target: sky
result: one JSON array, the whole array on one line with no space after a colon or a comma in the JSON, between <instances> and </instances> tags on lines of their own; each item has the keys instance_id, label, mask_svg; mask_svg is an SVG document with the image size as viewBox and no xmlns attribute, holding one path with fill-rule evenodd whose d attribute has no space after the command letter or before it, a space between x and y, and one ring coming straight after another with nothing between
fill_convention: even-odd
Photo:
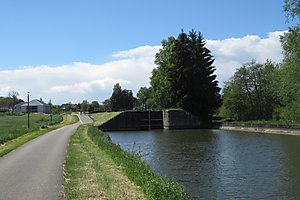
<instances>
[{"instance_id":1,"label":"sky","mask_svg":"<svg viewBox=\"0 0 300 200\"><path fill-rule=\"evenodd\" d=\"M283 0L205 0L109 0L0 0L0 96L7 96L8 92L12 90L18 91L22 99L26 100L27 91L30 91L31 99L42 98L47 103L50 98L55 105L69 102L76 103L86 100L90 102L95 100L101 102L110 97L114 83L120 83L123 89L131 89L135 94L141 86L149 86L149 79L151 72L156 66L154 62L154 57L161 47L161 41L171 36L177 37L182 30L188 32L193 29L202 33L206 41L206 47L210 49L215 59L216 73L221 87L233 75L235 70L243 64L252 60L263 62L269 59L279 63L282 59L282 51L279 38L292 24L288 24L283 9Z\"/></svg>"}]
</instances>

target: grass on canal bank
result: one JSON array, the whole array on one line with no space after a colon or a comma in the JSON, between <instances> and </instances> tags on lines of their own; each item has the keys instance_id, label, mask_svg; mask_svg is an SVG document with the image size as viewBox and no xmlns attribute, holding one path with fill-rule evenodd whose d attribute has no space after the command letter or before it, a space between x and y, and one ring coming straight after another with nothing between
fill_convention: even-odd
<instances>
[{"instance_id":1,"label":"grass on canal bank","mask_svg":"<svg viewBox=\"0 0 300 200\"><path fill-rule=\"evenodd\" d=\"M96 113L88 115L94 120L93 125L97 127L104 123L105 122L113 118L121 113L122 112L108 112L104 113Z\"/></svg>"},{"instance_id":2,"label":"grass on canal bank","mask_svg":"<svg viewBox=\"0 0 300 200\"><path fill-rule=\"evenodd\" d=\"M121 168L115 164L111 158L100 148L94 143L88 135L88 130L92 127L87 125L82 125L77 131L75 135L73 136L69 145L65 166L65 180L64 189L65 199L75 200L76 199L146 199L140 189L129 181L127 177L123 174Z\"/></svg>"},{"instance_id":3,"label":"grass on canal bank","mask_svg":"<svg viewBox=\"0 0 300 200\"><path fill-rule=\"evenodd\" d=\"M117 145L111 142L107 134L98 130L97 128L91 125L83 125L78 130L71 140L68 151L65 166L65 178L64 193L66 199L152 199L173 200L190 199L184 188L178 183L163 177L157 176L153 171L150 166L140 159L140 155L132 155L122 149ZM112 114L102 113L97 115L97 118L94 114L90 117L106 120L112 116ZM103 121L96 123L100 125Z\"/></svg>"},{"instance_id":4,"label":"grass on canal bank","mask_svg":"<svg viewBox=\"0 0 300 200\"><path fill-rule=\"evenodd\" d=\"M46 123L40 124L33 129L27 129L27 131L19 136L6 142L2 144L0 144L0 157L8 153L22 145L29 141L38 137L46 133L64 126L78 122L79 120L77 116L66 115L62 116L61 115L61 120L56 121L56 124L48 123L48 121L46 125ZM14 130L12 133L16 133L15 135L15 136L19 134L15 132L17 132L20 129L16 128L15 131L12 127L11 129ZM13 122L11 122L10 126L16 126L17 128L17 125L13 125Z\"/></svg>"},{"instance_id":5,"label":"grass on canal bank","mask_svg":"<svg viewBox=\"0 0 300 200\"><path fill-rule=\"evenodd\" d=\"M300 122L289 121L285 121L281 120L282 121L272 120L252 120L248 121L236 121L228 122L234 124L234 123L239 124L245 124L249 125L247 124L254 125L266 125L283 126L300 126ZM225 122L226 124L226 121Z\"/></svg>"}]
</instances>

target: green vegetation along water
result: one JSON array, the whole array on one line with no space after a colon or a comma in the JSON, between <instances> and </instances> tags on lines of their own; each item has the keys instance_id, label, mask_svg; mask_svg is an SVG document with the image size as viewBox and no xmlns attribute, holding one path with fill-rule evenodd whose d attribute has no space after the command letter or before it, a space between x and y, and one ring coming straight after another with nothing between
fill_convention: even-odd
<instances>
[{"instance_id":1,"label":"green vegetation along water","mask_svg":"<svg viewBox=\"0 0 300 200\"><path fill-rule=\"evenodd\" d=\"M122 149L117 145L111 142L107 134L98 130L98 128L91 125L82 125L73 136L70 142L65 165L65 180L64 189L65 199L146 199L179 200L190 199L182 185L163 177L157 176L152 170L150 166L140 159L140 155L132 155ZM95 120L94 124L100 124L119 113L99 113L90 115Z\"/></svg>"},{"instance_id":2,"label":"green vegetation along water","mask_svg":"<svg viewBox=\"0 0 300 200\"><path fill-rule=\"evenodd\" d=\"M300 193L299 189L300 181L300 147L300 136L273 135L253 133L236 132L219 130L181 130L163 131L122 132L113 132L109 133L111 140L130 152L141 154L143 159L147 161L157 173L174 179L185 185L188 191L194 199L296 199L300 198Z\"/></svg>"}]
</instances>

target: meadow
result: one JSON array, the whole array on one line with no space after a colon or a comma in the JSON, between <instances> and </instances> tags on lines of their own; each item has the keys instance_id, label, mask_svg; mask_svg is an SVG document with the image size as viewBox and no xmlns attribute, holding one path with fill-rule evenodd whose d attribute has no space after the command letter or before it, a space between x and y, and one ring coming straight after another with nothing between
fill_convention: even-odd
<instances>
[{"instance_id":1,"label":"meadow","mask_svg":"<svg viewBox=\"0 0 300 200\"><path fill-rule=\"evenodd\" d=\"M17 115L1 114L0 117L0 144L3 144L18 137L27 133L46 128L49 126L59 123L64 119L61 115L53 115L52 120L52 122L50 116L51 115L41 114L30 114L30 128L26 127L28 126L27 121L27 115Z\"/></svg>"}]
</instances>

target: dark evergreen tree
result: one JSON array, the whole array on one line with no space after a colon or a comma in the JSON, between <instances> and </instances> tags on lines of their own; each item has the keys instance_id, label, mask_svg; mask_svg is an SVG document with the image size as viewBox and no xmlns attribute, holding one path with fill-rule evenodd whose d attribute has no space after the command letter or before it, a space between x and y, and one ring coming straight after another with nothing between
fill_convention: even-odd
<instances>
[{"instance_id":1,"label":"dark evergreen tree","mask_svg":"<svg viewBox=\"0 0 300 200\"><path fill-rule=\"evenodd\" d=\"M220 105L220 89L218 86L218 82L214 74L215 68L213 65L214 59L209 50L205 46L205 41L200 32L191 31L188 36L186 33L182 32L175 41L174 46L174 56L170 59L174 66L170 71L169 79L171 83L171 93L172 101L177 103L178 106L204 120L209 120Z\"/></svg>"},{"instance_id":2,"label":"dark evergreen tree","mask_svg":"<svg viewBox=\"0 0 300 200\"><path fill-rule=\"evenodd\" d=\"M112 95L110 101L111 110L116 111L125 110L129 110L133 109L135 101L136 101L131 90L126 90L125 88L123 91L119 83L118 83L114 86Z\"/></svg>"}]
</instances>

